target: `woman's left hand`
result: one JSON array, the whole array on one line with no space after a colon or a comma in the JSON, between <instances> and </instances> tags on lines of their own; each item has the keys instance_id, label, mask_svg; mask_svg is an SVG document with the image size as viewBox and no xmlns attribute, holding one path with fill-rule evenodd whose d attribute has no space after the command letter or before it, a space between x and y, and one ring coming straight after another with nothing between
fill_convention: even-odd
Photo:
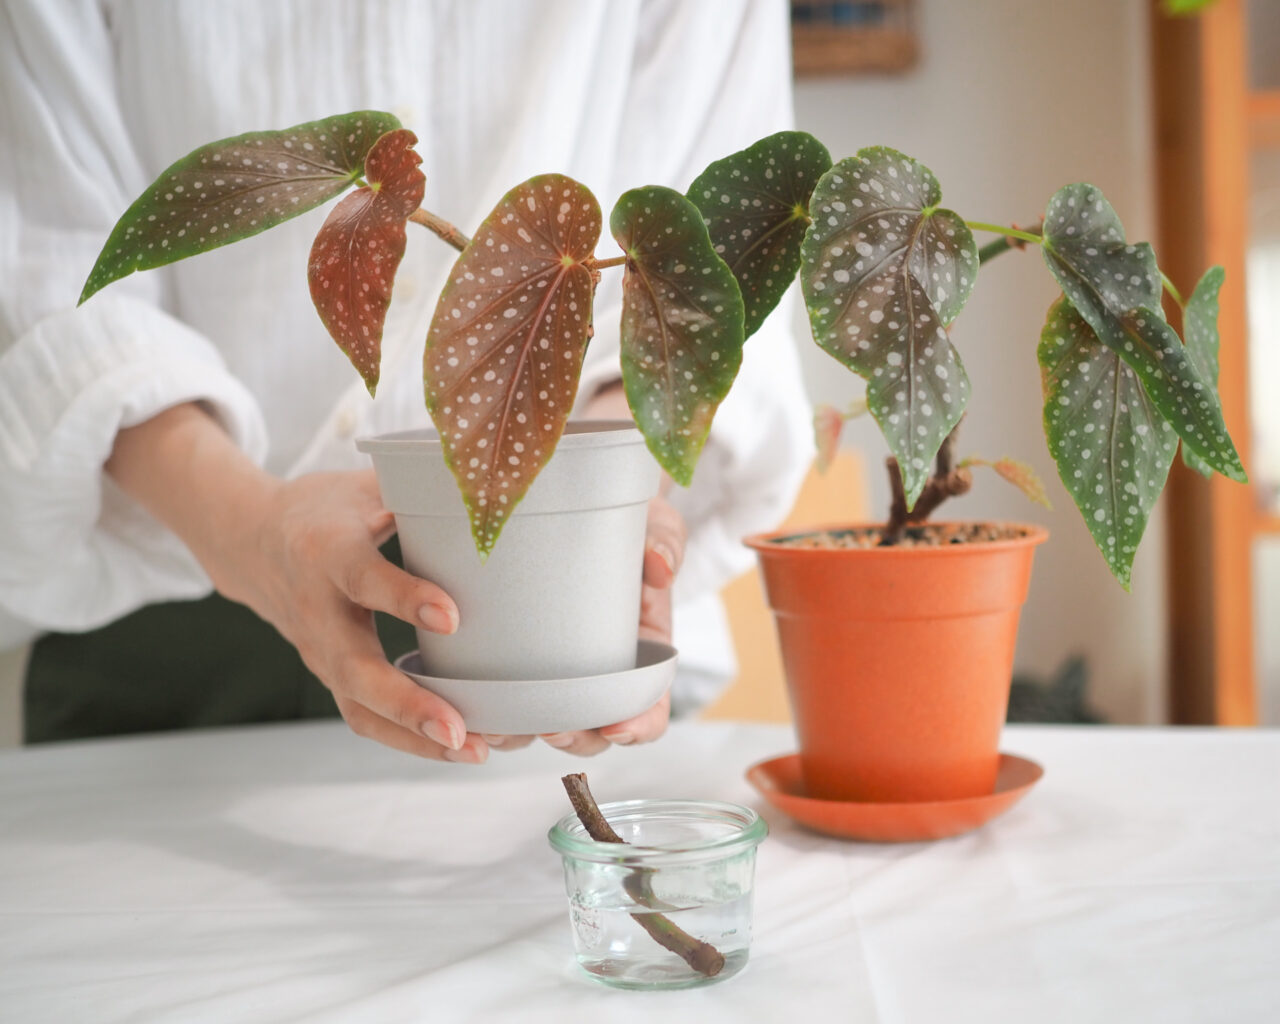
<instances>
[{"instance_id":1,"label":"woman's left hand","mask_svg":"<svg viewBox=\"0 0 1280 1024\"><path fill-rule=\"evenodd\" d=\"M656 497L649 502L646 547L644 559L638 637L671 643L672 621L671 588L683 558L687 530L682 517L664 497ZM613 744L626 745L653 741L664 733L668 724L670 701L668 692L650 709L626 721L593 730L548 734L541 737L549 745L579 756L589 756L599 753ZM527 745L534 738L529 736L484 736L493 750L513 750Z\"/></svg>"}]
</instances>

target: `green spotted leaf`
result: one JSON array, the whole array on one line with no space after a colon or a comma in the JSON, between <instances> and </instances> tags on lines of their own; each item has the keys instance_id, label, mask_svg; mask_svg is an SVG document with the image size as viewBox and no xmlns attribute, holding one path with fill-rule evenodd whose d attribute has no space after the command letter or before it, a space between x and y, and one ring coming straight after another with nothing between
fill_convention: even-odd
<instances>
[{"instance_id":1,"label":"green spotted leaf","mask_svg":"<svg viewBox=\"0 0 1280 1024\"><path fill-rule=\"evenodd\" d=\"M1225 271L1220 265L1206 271L1187 302L1183 316L1185 341L1188 353L1201 379L1216 388L1219 377L1219 333L1218 329L1219 293L1225 277ZM1181 448L1184 464L1206 477L1212 476L1213 468L1184 444Z\"/></svg>"},{"instance_id":2,"label":"green spotted leaf","mask_svg":"<svg viewBox=\"0 0 1280 1024\"><path fill-rule=\"evenodd\" d=\"M512 512L554 452L574 402L590 331L594 283L589 261L601 233L602 219L598 202L585 186L559 173L533 177L507 193L482 224L452 269L430 324L424 359L426 405L440 434L445 458L461 490L478 552L487 558Z\"/></svg>"},{"instance_id":3,"label":"green spotted leaf","mask_svg":"<svg viewBox=\"0 0 1280 1024\"><path fill-rule=\"evenodd\" d=\"M621 365L627 401L653 455L676 481L687 486L709 432L715 411L729 390L740 366L744 337L742 297L732 271L716 253L698 208L678 192L654 185L625 192L611 212L610 229L626 254L621 327Z\"/></svg>"},{"instance_id":4,"label":"green spotted leaf","mask_svg":"<svg viewBox=\"0 0 1280 1024\"><path fill-rule=\"evenodd\" d=\"M1136 372L1109 347L1101 343L1092 328L1065 298L1060 298L1050 309L1038 350L1044 397L1044 426L1048 446L1062 479L1113 574L1128 590L1133 559L1154 505L1161 492L1177 448L1177 436L1148 395Z\"/></svg>"},{"instance_id":5,"label":"green spotted leaf","mask_svg":"<svg viewBox=\"0 0 1280 1024\"><path fill-rule=\"evenodd\" d=\"M275 131L254 132L204 145L170 166L130 207L115 226L85 284L80 300L81 304L101 288L136 271L162 266L251 236L309 210L345 191L363 173L365 157L380 136L401 126L393 115L374 111L358 111Z\"/></svg>"},{"instance_id":6,"label":"green spotted leaf","mask_svg":"<svg viewBox=\"0 0 1280 1024\"><path fill-rule=\"evenodd\" d=\"M908 506L913 507L929 476L931 462L942 443L961 418L971 392L967 374L945 331L971 294L978 270L978 252L970 231L956 213L938 207L942 192L932 173L923 165L892 149L876 146L838 163L821 178L810 201L811 224L803 241L801 279L815 341L826 351L867 380L867 403L901 468Z\"/></svg>"},{"instance_id":7,"label":"green spotted leaf","mask_svg":"<svg viewBox=\"0 0 1280 1024\"><path fill-rule=\"evenodd\" d=\"M381 339L395 275L406 248L406 220L422 203L426 178L418 167L422 160L412 148L418 139L410 130L400 129L386 133L374 144L365 161L365 176L369 184L343 199L333 208L313 243L308 266L308 278L312 300L329 333L359 371L373 395L379 378Z\"/></svg>"},{"instance_id":8,"label":"green spotted leaf","mask_svg":"<svg viewBox=\"0 0 1280 1024\"><path fill-rule=\"evenodd\" d=\"M829 152L817 139L805 132L783 131L767 137L747 148L710 164L689 188L688 197L700 210L716 251L733 272L741 290L745 308L745 335L750 338L780 301L800 267L800 247L809 221L808 208L813 188L832 162Z\"/></svg>"},{"instance_id":9,"label":"green spotted leaf","mask_svg":"<svg viewBox=\"0 0 1280 1024\"><path fill-rule=\"evenodd\" d=\"M1086 184L1064 186L1050 201L1045 217L1043 251L1046 262L1069 300L1103 343L1117 353L1136 373L1154 405L1192 451L1229 478L1244 482L1246 475L1225 426L1215 386L1200 376L1186 348L1160 312L1161 279L1150 245L1127 243L1118 217L1097 188Z\"/></svg>"}]
</instances>

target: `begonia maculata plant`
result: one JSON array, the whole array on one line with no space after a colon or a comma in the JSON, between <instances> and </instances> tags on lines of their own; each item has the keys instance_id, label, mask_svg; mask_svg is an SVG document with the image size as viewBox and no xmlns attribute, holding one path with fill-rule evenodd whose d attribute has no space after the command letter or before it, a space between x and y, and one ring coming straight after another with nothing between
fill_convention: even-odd
<instances>
[{"instance_id":1,"label":"begonia maculata plant","mask_svg":"<svg viewBox=\"0 0 1280 1024\"><path fill-rule=\"evenodd\" d=\"M256 234L355 188L328 214L307 261L311 296L325 327L374 393L378 383L382 331L410 220L462 251L442 291L426 339L423 368L426 405L465 505L481 558L491 551L509 517L554 451L574 404L592 326L593 296L601 274L617 267L623 275L620 373L628 404L653 456L678 483L689 484L718 407L734 382L745 344L799 275L815 342L866 382L866 398L850 410L819 409L816 419L820 458L829 458L847 417L869 410L888 442L896 505L881 542L893 543L906 524L921 521L944 499L969 489L969 468L986 464L1042 502L1045 491L1025 464L1009 459L953 459L954 433L969 403L970 381L948 331L974 289L982 263L1009 248L1037 246L1062 293L1049 310L1038 344L1046 440L1061 477L1113 573L1127 588L1136 549L1179 446L1192 468L1242 481L1246 475L1225 427L1217 391L1217 300L1223 269L1210 268L1185 302L1158 268L1150 245L1127 241L1117 215L1096 186L1072 183L1055 192L1035 230L971 221L941 206L941 187L926 166L888 147L868 148L834 164L822 143L804 132L782 131L713 163L682 193L663 186L640 186L621 195L607 222L620 253L597 255L604 224L600 205L587 186L559 173L537 175L503 195L471 238L422 205L425 182L413 134L388 113L360 111L275 131L255 132L204 145L168 168L121 217L87 279L80 301L134 271L158 267ZM1182 309L1185 342L1168 323L1161 306L1166 290ZM998 236L979 250L974 230Z\"/></svg>"}]
</instances>

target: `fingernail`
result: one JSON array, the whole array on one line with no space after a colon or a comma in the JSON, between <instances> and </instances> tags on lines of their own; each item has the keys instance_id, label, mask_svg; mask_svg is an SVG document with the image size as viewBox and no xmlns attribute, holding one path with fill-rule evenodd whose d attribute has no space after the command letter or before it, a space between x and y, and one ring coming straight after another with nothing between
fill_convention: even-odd
<instances>
[{"instance_id":1,"label":"fingernail","mask_svg":"<svg viewBox=\"0 0 1280 1024\"><path fill-rule=\"evenodd\" d=\"M444 759L453 763L480 764L486 759L486 755L479 752L475 747L465 746L458 750L446 750L443 754Z\"/></svg>"},{"instance_id":2,"label":"fingernail","mask_svg":"<svg viewBox=\"0 0 1280 1024\"><path fill-rule=\"evenodd\" d=\"M505 743L508 737L501 735L482 734L484 739L490 746L498 747Z\"/></svg>"},{"instance_id":3,"label":"fingernail","mask_svg":"<svg viewBox=\"0 0 1280 1024\"><path fill-rule=\"evenodd\" d=\"M459 750L465 741L465 735L462 729L455 723L435 720L430 720L423 725L423 733L430 739L453 751Z\"/></svg>"},{"instance_id":4,"label":"fingernail","mask_svg":"<svg viewBox=\"0 0 1280 1024\"><path fill-rule=\"evenodd\" d=\"M574 738L571 734L565 733L543 735L542 738L547 744L561 750L573 744Z\"/></svg>"},{"instance_id":5,"label":"fingernail","mask_svg":"<svg viewBox=\"0 0 1280 1024\"><path fill-rule=\"evenodd\" d=\"M658 544L653 547L654 552L662 559L669 571L673 574L675 573L675 561L674 556L670 549L663 545Z\"/></svg>"},{"instance_id":6,"label":"fingernail","mask_svg":"<svg viewBox=\"0 0 1280 1024\"><path fill-rule=\"evenodd\" d=\"M437 604L425 604L419 611L419 616L425 627L436 633L449 634L456 632L458 625L458 615L455 608Z\"/></svg>"},{"instance_id":7,"label":"fingernail","mask_svg":"<svg viewBox=\"0 0 1280 1024\"><path fill-rule=\"evenodd\" d=\"M612 743L616 745L628 745L634 742L635 738L631 733L625 732L621 732L613 734L601 734Z\"/></svg>"}]
</instances>

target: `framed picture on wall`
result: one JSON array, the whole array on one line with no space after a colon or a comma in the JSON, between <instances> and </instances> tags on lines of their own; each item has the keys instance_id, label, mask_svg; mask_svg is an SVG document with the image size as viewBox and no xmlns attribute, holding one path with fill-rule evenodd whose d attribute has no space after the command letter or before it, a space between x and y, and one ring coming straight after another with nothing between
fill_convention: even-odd
<instances>
[{"instance_id":1,"label":"framed picture on wall","mask_svg":"<svg viewBox=\"0 0 1280 1024\"><path fill-rule=\"evenodd\" d=\"M797 76L812 76L904 71L915 65L919 49L915 25L915 0L791 0L791 24L794 69Z\"/></svg>"}]
</instances>

